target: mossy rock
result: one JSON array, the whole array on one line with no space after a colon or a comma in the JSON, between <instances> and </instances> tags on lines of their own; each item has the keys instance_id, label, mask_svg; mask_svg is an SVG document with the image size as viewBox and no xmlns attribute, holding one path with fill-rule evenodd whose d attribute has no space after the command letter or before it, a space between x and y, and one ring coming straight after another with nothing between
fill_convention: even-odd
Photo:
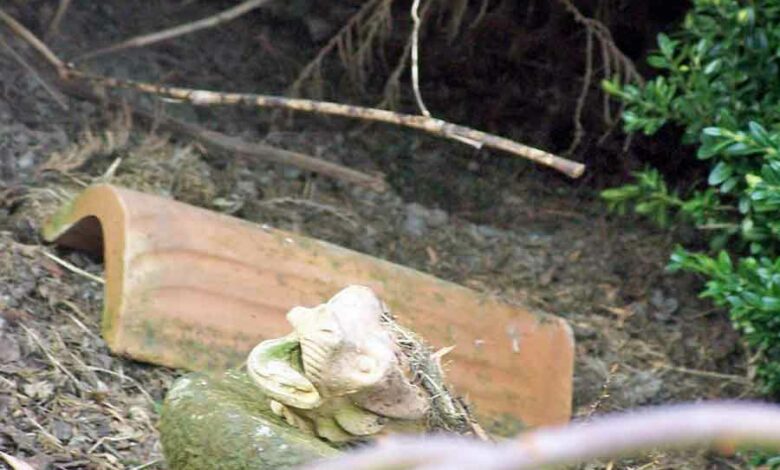
<instances>
[{"instance_id":1,"label":"mossy rock","mask_svg":"<svg viewBox=\"0 0 780 470\"><path fill-rule=\"evenodd\" d=\"M166 397L162 412L160 427L162 446L168 466L171 470L190 469L284 469L291 468L317 460L338 455L340 451L319 439L293 428L272 413L265 398L243 371L229 371L223 374L213 377L200 373L186 375L175 382Z\"/></svg>"}]
</instances>

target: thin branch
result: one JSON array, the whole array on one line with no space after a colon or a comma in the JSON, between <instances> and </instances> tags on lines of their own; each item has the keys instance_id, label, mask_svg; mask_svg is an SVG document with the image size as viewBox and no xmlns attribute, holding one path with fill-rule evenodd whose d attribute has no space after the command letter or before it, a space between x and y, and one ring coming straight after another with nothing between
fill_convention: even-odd
<instances>
[{"instance_id":1,"label":"thin branch","mask_svg":"<svg viewBox=\"0 0 780 470\"><path fill-rule=\"evenodd\" d=\"M748 377L744 377L739 375L722 373L711 371L691 369L683 367L670 365L664 365L663 368L673 371L681 373L714 379L714 380L729 381L745 385L749 385L753 382Z\"/></svg>"},{"instance_id":2,"label":"thin branch","mask_svg":"<svg viewBox=\"0 0 780 470\"><path fill-rule=\"evenodd\" d=\"M74 384L79 391L84 392L85 389L81 382L76 379L74 375L55 358L34 331L23 324L19 324L21 327L36 344L41 350L54 367L62 371Z\"/></svg>"},{"instance_id":3,"label":"thin branch","mask_svg":"<svg viewBox=\"0 0 780 470\"><path fill-rule=\"evenodd\" d=\"M30 74L63 110L67 111L69 108L63 96L60 94L45 80L41 76L34 68L1 37L0 38L0 43L7 51L11 56L14 59Z\"/></svg>"},{"instance_id":4,"label":"thin branch","mask_svg":"<svg viewBox=\"0 0 780 470\"><path fill-rule=\"evenodd\" d=\"M60 0L58 7L54 16L50 23L49 27L45 35L45 38L48 38L58 33L60 24L66 13L70 5L71 0Z\"/></svg>"},{"instance_id":5,"label":"thin branch","mask_svg":"<svg viewBox=\"0 0 780 470\"><path fill-rule=\"evenodd\" d=\"M410 60L411 52L414 45L414 36L410 34L404 46L404 48L394 68L386 80L383 92L383 100L375 107L380 108L387 108L394 109L400 100L400 78L406 67L406 63ZM431 6L431 2L426 2L420 10L419 14L421 22L425 22Z\"/></svg>"},{"instance_id":6,"label":"thin branch","mask_svg":"<svg viewBox=\"0 0 780 470\"><path fill-rule=\"evenodd\" d=\"M72 272L88 279L99 284L106 284L103 278L99 276L92 274L53 254L41 249L40 251L43 255Z\"/></svg>"},{"instance_id":7,"label":"thin branch","mask_svg":"<svg viewBox=\"0 0 780 470\"><path fill-rule=\"evenodd\" d=\"M12 31L28 43L42 55L55 69L58 73L62 74L67 68L64 62L57 57L44 43L33 34L29 30L0 8L0 20L4 22Z\"/></svg>"},{"instance_id":8,"label":"thin branch","mask_svg":"<svg viewBox=\"0 0 780 470\"><path fill-rule=\"evenodd\" d=\"M12 456L1 451L0 452L0 457L11 469L16 470L36 470L31 465L18 458Z\"/></svg>"},{"instance_id":9,"label":"thin branch","mask_svg":"<svg viewBox=\"0 0 780 470\"><path fill-rule=\"evenodd\" d=\"M323 61L332 51L337 50L345 67L349 68L351 43L351 39L353 32L364 20L368 20L382 14L380 7L384 4L385 0L367 0L360 8L328 41L319 51L315 57L302 69L298 76L288 88L287 93L294 96L299 95L301 88L305 81L318 74Z\"/></svg>"},{"instance_id":10,"label":"thin branch","mask_svg":"<svg viewBox=\"0 0 780 470\"><path fill-rule=\"evenodd\" d=\"M391 111L310 100L286 98L278 96L219 92L156 85L87 74L65 64L43 43L28 30L0 9L0 20L4 21L12 30L28 42L44 56L66 82L81 78L106 87L125 88L186 101L194 105L206 106L240 104L261 107L280 108L382 122L418 129L431 134L462 141L472 141L493 148L502 150L552 168L574 178L581 176L585 169L585 165L558 156L505 138L437 119L405 114L395 113Z\"/></svg>"},{"instance_id":11,"label":"thin branch","mask_svg":"<svg viewBox=\"0 0 780 470\"><path fill-rule=\"evenodd\" d=\"M411 15L413 22L413 29L411 37L412 44L411 57L411 67L412 85L416 101L422 115L428 117L432 117L422 98L419 86L419 31L421 23L419 12L419 8L420 0L414 0L411 9Z\"/></svg>"},{"instance_id":12,"label":"thin branch","mask_svg":"<svg viewBox=\"0 0 780 470\"><path fill-rule=\"evenodd\" d=\"M160 116L140 109L130 109L127 104L113 98L99 95L79 82L65 79L70 74L77 73L73 68L66 65L44 43L17 21L0 9L0 21L4 22L11 30L35 49L60 76L59 89L68 95L98 103L106 103L119 109L128 108L133 115L155 125L199 141L208 147L253 158L257 158L277 163L291 165L350 183L367 187L380 192L386 190L387 184L381 176L371 175L330 162L299 153L281 149L262 144L250 144L238 139L166 116Z\"/></svg>"},{"instance_id":13,"label":"thin branch","mask_svg":"<svg viewBox=\"0 0 780 470\"><path fill-rule=\"evenodd\" d=\"M582 114L591 84L593 71L593 33L591 29L586 29L586 55L585 72L583 78L583 82L580 93L577 100L574 117L575 130L573 139L569 147L565 153L570 156L576 150L585 134L585 131L582 122Z\"/></svg>"},{"instance_id":14,"label":"thin branch","mask_svg":"<svg viewBox=\"0 0 780 470\"><path fill-rule=\"evenodd\" d=\"M337 103L268 95L218 92L186 88L165 86L87 74L71 68L67 72L68 77L87 80L106 87L129 89L183 101L199 106L241 105L284 109L339 116L356 119L383 122L421 130L434 135L457 140L467 139L488 147L502 150L552 168L574 178L581 176L585 169L584 165L532 147L505 138L441 120L424 116L404 114L378 109L354 106Z\"/></svg>"},{"instance_id":15,"label":"thin branch","mask_svg":"<svg viewBox=\"0 0 780 470\"><path fill-rule=\"evenodd\" d=\"M475 18L470 24L468 28L470 29L474 29L479 25L486 15L490 0L482 0L479 10Z\"/></svg>"},{"instance_id":16,"label":"thin branch","mask_svg":"<svg viewBox=\"0 0 780 470\"><path fill-rule=\"evenodd\" d=\"M553 467L627 455L655 449L679 449L697 446L708 446L720 449L732 449L736 447L764 447L780 449L780 407L766 404L729 402L714 402L703 404L671 405L597 418L587 423L541 429L523 434L516 439L496 445L479 441L447 436L409 438L391 438L377 446L308 466L309 470L326 470L348 468L358 470L377 470L386 468L407 469L423 469L474 468L498 470Z\"/></svg>"},{"instance_id":17,"label":"thin branch","mask_svg":"<svg viewBox=\"0 0 780 470\"><path fill-rule=\"evenodd\" d=\"M610 31L604 24L597 20L585 16L574 4L571 0L559 0L567 11L573 16L574 20L593 32L615 62L617 66L616 73L624 73L628 81L634 81L640 84L644 83L644 79L637 71L633 63L617 46Z\"/></svg>"},{"instance_id":18,"label":"thin branch","mask_svg":"<svg viewBox=\"0 0 780 470\"><path fill-rule=\"evenodd\" d=\"M236 6L211 16L192 22L149 34L134 37L116 44L83 54L75 58L74 61L81 61L103 55L127 49L147 46L156 43L164 41L195 32L203 29L212 28L224 23L231 21L247 13L262 6L271 0L248 0Z\"/></svg>"},{"instance_id":19,"label":"thin branch","mask_svg":"<svg viewBox=\"0 0 780 470\"><path fill-rule=\"evenodd\" d=\"M294 166L309 171L380 192L387 190L387 184L381 175L372 175L331 162L300 153L278 148L260 143L248 143L238 138L207 129L201 126L137 108L130 108L133 116L167 131L198 141L210 149L253 159L259 159L274 163ZM108 103L111 107L121 108L128 105L115 98L101 96L75 82L64 81L60 86L63 91L71 96L99 103Z\"/></svg>"}]
</instances>

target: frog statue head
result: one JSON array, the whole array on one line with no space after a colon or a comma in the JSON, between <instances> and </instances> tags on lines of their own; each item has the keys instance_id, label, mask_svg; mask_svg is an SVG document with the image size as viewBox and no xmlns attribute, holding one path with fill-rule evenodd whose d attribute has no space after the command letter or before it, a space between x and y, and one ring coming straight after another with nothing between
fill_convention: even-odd
<instances>
[{"instance_id":1,"label":"frog statue head","mask_svg":"<svg viewBox=\"0 0 780 470\"><path fill-rule=\"evenodd\" d=\"M271 402L271 409L285 418L289 423L332 441L346 441L354 437L375 434L394 422L405 423L424 421L431 400L424 390L408 378L403 356L386 323L382 321L383 304L370 288L350 285L325 303L313 308L295 307L286 316L294 331L284 338L265 341L254 348L246 362L249 375Z\"/></svg>"},{"instance_id":2,"label":"frog statue head","mask_svg":"<svg viewBox=\"0 0 780 470\"><path fill-rule=\"evenodd\" d=\"M353 286L341 291L327 303L313 308L296 307L289 312L287 316L299 339L304 373L321 393L332 396L352 394L376 385L390 374L396 362L396 347L392 338L381 324L382 305L374 293L366 287Z\"/></svg>"}]
</instances>

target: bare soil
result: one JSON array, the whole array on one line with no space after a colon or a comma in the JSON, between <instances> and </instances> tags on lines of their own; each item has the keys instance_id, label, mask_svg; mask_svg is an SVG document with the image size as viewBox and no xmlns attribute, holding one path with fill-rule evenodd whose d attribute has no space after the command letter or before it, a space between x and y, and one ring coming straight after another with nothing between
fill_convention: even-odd
<instances>
[{"instance_id":1,"label":"bare soil","mask_svg":"<svg viewBox=\"0 0 780 470\"><path fill-rule=\"evenodd\" d=\"M99 277L101 260L43 244L38 232L45 217L88 183L106 181L159 194L232 215L317 237L565 317L572 324L577 342L574 414L581 418L644 405L753 395L748 359L724 312L697 298L700 281L690 276L665 272L672 245L687 234L659 230L637 220L610 216L592 187L572 183L502 154L475 153L468 147L395 128L301 116L281 125L267 113L230 108L196 109L176 103L157 103L165 112L252 141L260 141L311 154L363 170L384 172L393 189L381 194L283 166L207 152L199 146L133 123L125 115L59 96L65 108L0 43L0 449L40 468L164 468L155 423L160 402L178 371L137 363L111 354L98 334L103 286L46 256L51 254ZM88 68L116 76L233 91L281 93L320 46L295 12L256 12L217 30L197 34L159 46L96 59ZM75 2L50 45L66 58L144 32L215 12L231 2L124 1ZM636 459L595 464L587 468L737 468L741 461L701 451L677 454L655 452ZM54 2L11 2L7 10L38 31L45 29ZM28 56L31 52L3 32L9 47ZM314 11L326 25L339 20ZM136 105L153 105L151 99L141 98Z\"/></svg>"}]
</instances>

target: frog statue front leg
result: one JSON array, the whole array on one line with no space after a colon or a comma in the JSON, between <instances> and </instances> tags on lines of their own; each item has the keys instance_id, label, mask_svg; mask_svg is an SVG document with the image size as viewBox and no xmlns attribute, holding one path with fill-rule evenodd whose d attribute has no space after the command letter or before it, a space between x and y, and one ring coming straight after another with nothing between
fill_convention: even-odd
<instances>
[{"instance_id":1,"label":"frog statue front leg","mask_svg":"<svg viewBox=\"0 0 780 470\"><path fill-rule=\"evenodd\" d=\"M424 428L426 415L430 405L430 398L420 386L411 382L399 348L382 320L383 307L381 302L368 287L352 286L343 290L326 303L313 308L295 307L286 316L294 331L285 337L262 342L252 350L247 360L248 375L268 400L271 409L291 425L332 442L343 442L375 435L385 430Z\"/></svg>"}]
</instances>

